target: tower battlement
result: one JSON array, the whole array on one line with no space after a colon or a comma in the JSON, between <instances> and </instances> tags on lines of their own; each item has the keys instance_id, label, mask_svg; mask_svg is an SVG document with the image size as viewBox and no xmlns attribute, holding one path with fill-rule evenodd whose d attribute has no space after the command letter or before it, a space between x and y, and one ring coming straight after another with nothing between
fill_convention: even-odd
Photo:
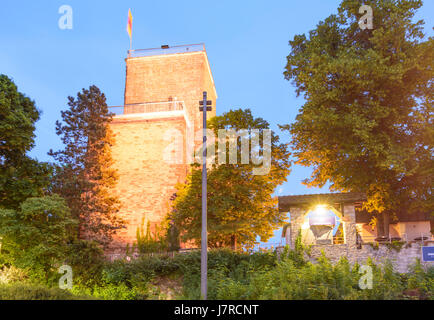
<instances>
[{"instance_id":1,"label":"tower battlement","mask_svg":"<svg viewBox=\"0 0 434 320\"><path fill-rule=\"evenodd\" d=\"M203 91L207 91L210 100L216 101L217 94L204 44L196 44L171 47L135 50L130 50L126 59L126 76L124 106L145 103L155 103L169 101L180 100L184 102L185 110L188 116L196 124L195 129L199 128L201 124L200 119L201 115L197 107L197 103L201 96ZM124 111L128 112L127 107Z\"/></svg>"}]
</instances>

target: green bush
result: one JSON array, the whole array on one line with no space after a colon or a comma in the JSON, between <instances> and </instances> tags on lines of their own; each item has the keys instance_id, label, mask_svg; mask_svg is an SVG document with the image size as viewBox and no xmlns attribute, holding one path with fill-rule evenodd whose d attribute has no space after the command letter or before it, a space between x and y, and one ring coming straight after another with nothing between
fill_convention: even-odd
<instances>
[{"instance_id":1,"label":"green bush","mask_svg":"<svg viewBox=\"0 0 434 320\"><path fill-rule=\"evenodd\" d=\"M228 276L231 272L215 270L209 274L209 299L278 299L291 300L302 299L339 300L370 299L374 300L405 299L409 298L405 295L405 289L417 288L421 298L433 299L434 285L434 267L425 271L418 263L410 274L408 281L398 273L394 271L391 263L387 262L380 266L369 260L365 263L372 267L373 273L373 289L359 289L360 272L358 264L351 266L346 258L342 258L338 263L333 264L323 256L316 263L306 262L302 263L300 256L290 251L288 255L283 255L273 268L254 269L239 278ZM198 291L192 291L190 285L190 290L186 292L186 298L198 298ZM196 284L199 278L195 278Z\"/></svg>"},{"instance_id":2,"label":"green bush","mask_svg":"<svg viewBox=\"0 0 434 320\"><path fill-rule=\"evenodd\" d=\"M306 259L306 248L299 248L295 250L286 249L278 255L272 252L234 252L230 250L210 250L208 254L208 299L265 299L304 300L308 299L331 300L352 300L357 299L368 300L403 299L434 299L434 267L426 270L418 260L409 274L400 274L394 271L390 261L378 266L368 259L365 263L373 268L373 289L359 289L359 281L361 276L359 264L351 265L345 257L333 264L323 255L314 264ZM87 296L99 299L119 300L148 299L164 299L164 294L155 283L160 283L166 279L176 279L177 283L182 282L182 293L176 298L189 299L200 299L200 251L185 253L179 253L172 256L143 256L135 260L128 261L125 259L102 263L92 272L95 276L93 281L84 281L74 275L74 285L70 297L66 291L36 287L10 286L4 295L13 299L21 297L27 299L32 297L44 299L54 298L65 299Z\"/></svg>"},{"instance_id":3,"label":"green bush","mask_svg":"<svg viewBox=\"0 0 434 320\"><path fill-rule=\"evenodd\" d=\"M242 285L249 282L252 274L263 271L269 270L275 267L277 263L277 257L275 253L271 252L258 252L250 254L245 252L236 252L226 249L211 250L208 255L208 299L222 299L223 292L225 292L225 288L230 288L231 291L238 290L233 286L238 282ZM179 257L177 262L184 277L183 298L188 299L200 299L200 252L193 252ZM229 297L223 299L230 299Z\"/></svg>"},{"instance_id":4,"label":"green bush","mask_svg":"<svg viewBox=\"0 0 434 320\"><path fill-rule=\"evenodd\" d=\"M411 267L411 271L407 280L408 284L407 289L412 290L418 290L419 297L434 300L434 268L432 266L425 271L421 264L420 260L418 259L415 264Z\"/></svg>"},{"instance_id":5,"label":"green bush","mask_svg":"<svg viewBox=\"0 0 434 320\"><path fill-rule=\"evenodd\" d=\"M64 263L71 266L73 270L74 283L79 283L83 286L90 287L94 285L100 281L105 260L104 259L103 251L96 242L84 240L75 240L68 244L66 256ZM56 280L57 282L60 275L57 275Z\"/></svg>"},{"instance_id":6,"label":"green bush","mask_svg":"<svg viewBox=\"0 0 434 320\"><path fill-rule=\"evenodd\" d=\"M421 294L421 298L432 298L434 269L426 272L420 264L415 266L412 272L407 277L394 271L389 261L381 265L375 265L370 259L365 263L373 268L373 288L363 290L359 288L359 280L362 275L358 263L351 266L347 259L343 258L337 263L333 264L323 255L314 263L307 261L306 256L309 248L299 246L294 250L285 249L279 256L272 252L258 252L254 253L236 252L225 249L208 251L208 299L315 299L337 300L372 299L378 300L391 299L405 299L409 298L405 293L407 289L417 288ZM200 251L195 251L187 253L177 254L173 257L164 256L144 257L132 261L120 260L107 264L104 269L102 278L106 285L126 285L129 289L137 288L144 298L156 297L158 294L153 291L151 283L155 277L166 277L174 275L182 279L183 283L182 299L200 299Z\"/></svg>"},{"instance_id":7,"label":"green bush","mask_svg":"<svg viewBox=\"0 0 434 320\"><path fill-rule=\"evenodd\" d=\"M17 284L0 285L0 300L75 300L90 299L90 297L81 296L77 296L65 290L62 290L58 288L47 288L43 286L39 285L38 286L27 284L23 284L15 283Z\"/></svg>"},{"instance_id":8,"label":"green bush","mask_svg":"<svg viewBox=\"0 0 434 320\"><path fill-rule=\"evenodd\" d=\"M105 263L96 286L104 287L119 286L125 285L129 289L139 291L137 297L156 298L159 294L151 282L157 277L175 277L183 279L183 298L190 299L196 299L200 298L200 251L193 251L186 253L180 253L176 254L172 257L165 255L148 256L144 255L137 259L129 261L125 259ZM235 279L244 282L248 281L250 274L258 270L268 270L276 266L277 260L276 254L271 252L249 254L244 252L235 252L225 249L219 250L210 250L208 257L209 292L211 293L210 298L217 298L220 282L222 278ZM87 294L95 295L94 286L88 286Z\"/></svg>"},{"instance_id":9,"label":"green bush","mask_svg":"<svg viewBox=\"0 0 434 320\"><path fill-rule=\"evenodd\" d=\"M125 283L121 283L117 284L96 285L92 288L74 286L71 291L74 295L81 296L91 296L98 299L107 300L142 300L148 298L148 295L139 289L135 287L130 288Z\"/></svg>"},{"instance_id":10,"label":"green bush","mask_svg":"<svg viewBox=\"0 0 434 320\"><path fill-rule=\"evenodd\" d=\"M55 266L64 259L68 241L70 237L70 229L76 227L76 222L72 217L69 209L64 199L57 195L52 195L43 197L32 197L27 199L21 203L18 209L8 209L0 208L0 225L1 249L1 260L7 263L23 269L32 270L28 275L38 281L47 282L57 271Z\"/></svg>"},{"instance_id":11,"label":"green bush","mask_svg":"<svg viewBox=\"0 0 434 320\"><path fill-rule=\"evenodd\" d=\"M22 282L28 279L28 276L26 271L22 269L17 268L13 266L4 265L0 270L0 284L5 284L17 282Z\"/></svg>"},{"instance_id":12,"label":"green bush","mask_svg":"<svg viewBox=\"0 0 434 320\"><path fill-rule=\"evenodd\" d=\"M145 223L145 218L142 218L141 226L137 228L136 235L137 241L135 245L140 253L144 254L145 253L149 253L162 252L167 251L169 245L166 237L164 234L164 228L160 228L156 225L154 233L151 232L151 226L150 221L147 222L146 229L144 225Z\"/></svg>"}]
</instances>

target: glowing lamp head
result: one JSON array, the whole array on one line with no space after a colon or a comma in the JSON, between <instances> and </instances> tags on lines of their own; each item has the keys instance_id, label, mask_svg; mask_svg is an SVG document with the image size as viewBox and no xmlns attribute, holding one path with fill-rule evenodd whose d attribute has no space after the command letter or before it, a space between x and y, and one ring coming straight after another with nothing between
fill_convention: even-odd
<instances>
[{"instance_id":1,"label":"glowing lamp head","mask_svg":"<svg viewBox=\"0 0 434 320\"><path fill-rule=\"evenodd\" d=\"M332 214L326 205L317 205L313 211L309 218L309 225L312 226L322 225L333 226L336 224L335 218L334 214Z\"/></svg>"},{"instance_id":2,"label":"glowing lamp head","mask_svg":"<svg viewBox=\"0 0 434 320\"><path fill-rule=\"evenodd\" d=\"M323 215L327 213L327 206L325 205L317 205L314 210L315 214L319 215Z\"/></svg>"}]
</instances>

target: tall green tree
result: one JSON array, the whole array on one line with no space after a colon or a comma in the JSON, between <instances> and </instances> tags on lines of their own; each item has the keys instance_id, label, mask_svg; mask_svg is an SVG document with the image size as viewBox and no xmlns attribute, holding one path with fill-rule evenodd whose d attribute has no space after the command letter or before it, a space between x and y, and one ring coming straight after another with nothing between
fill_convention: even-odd
<instances>
[{"instance_id":1,"label":"tall green tree","mask_svg":"<svg viewBox=\"0 0 434 320\"><path fill-rule=\"evenodd\" d=\"M238 246L251 247L255 243L258 236L264 241L268 240L273 234L273 230L281 226L286 218L284 214L279 212L277 208L277 199L272 195L278 185L284 182L290 171L289 153L287 149L287 144L280 143L278 136L272 131L270 144L265 142L263 131L269 128L269 124L261 118L254 118L249 109L243 110L239 109L230 111L220 116L213 117L208 123L208 127L212 130L217 139L219 129L236 130L234 131L247 130L251 137L259 134L259 154L252 153L251 148L248 154L249 164L242 164L241 153L241 138L237 136L237 160L235 164L230 163L229 143L213 145L218 155L222 150L226 151L226 164L222 164L222 159L218 158L208 171L208 238L210 247ZM192 241L199 245L201 229L201 166L197 163L192 165L192 171L186 183L179 186L173 205L173 211L169 216L169 220L179 229L182 241ZM264 148L271 148L271 161L270 170L264 174L255 174L256 163L263 157ZM209 146L212 150L212 142L210 138ZM259 130L255 134L252 129ZM214 155L208 154L209 159Z\"/></svg>"},{"instance_id":2,"label":"tall green tree","mask_svg":"<svg viewBox=\"0 0 434 320\"><path fill-rule=\"evenodd\" d=\"M1 256L8 262L18 267L30 270L33 275L45 277L58 271L54 268L62 263L65 258L68 251L68 244L70 240L71 230L76 225L76 221L72 217L64 199L57 195L26 199L18 209L0 209Z\"/></svg>"},{"instance_id":3,"label":"tall green tree","mask_svg":"<svg viewBox=\"0 0 434 320\"><path fill-rule=\"evenodd\" d=\"M0 207L7 208L18 208L21 203L29 197L36 197L42 195L49 182L49 176L52 168L46 163L41 163L29 157L26 153L32 149L34 145L34 137L35 123L40 118L40 113L33 101L22 93L18 91L17 87L11 79L5 75L1 74L0 77Z\"/></svg>"},{"instance_id":4,"label":"tall green tree","mask_svg":"<svg viewBox=\"0 0 434 320\"><path fill-rule=\"evenodd\" d=\"M78 93L76 98L68 97L69 110L61 112L63 122L56 121L56 131L65 145L65 149L55 152L51 149L49 154L57 160L58 164L54 181L53 191L63 196L66 200L74 218L79 222L77 233L78 239L92 239L106 246L111 241L114 233L123 226L123 222L117 215L119 208L119 200L111 193L117 180L117 173L112 167L113 161L111 155L111 148L113 141L112 133L109 126L113 114L109 112L104 94L94 85Z\"/></svg>"},{"instance_id":5,"label":"tall green tree","mask_svg":"<svg viewBox=\"0 0 434 320\"><path fill-rule=\"evenodd\" d=\"M284 74L287 80L292 80L298 95L302 94L306 100L293 124L282 126L292 134L292 145L298 164L313 167L313 175L304 182L310 186L322 186L329 181L333 190L366 192L368 197L364 207L370 211L383 212L386 220L389 214L401 210L413 211L426 209L433 213L432 183L434 179L433 142L434 134L433 117L434 39L425 37L423 31L423 21L413 21L415 13L422 4L421 0L342 0L337 12L322 21L307 35L296 35L290 43L291 49ZM362 16L358 11L363 3L371 6L373 13L373 29L361 29L357 23Z\"/></svg>"}]
</instances>

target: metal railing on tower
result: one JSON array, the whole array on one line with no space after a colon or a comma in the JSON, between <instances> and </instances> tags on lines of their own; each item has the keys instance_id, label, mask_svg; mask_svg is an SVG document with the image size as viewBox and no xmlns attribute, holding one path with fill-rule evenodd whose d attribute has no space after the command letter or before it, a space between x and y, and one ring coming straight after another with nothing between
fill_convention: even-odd
<instances>
[{"instance_id":1,"label":"metal railing on tower","mask_svg":"<svg viewBox=\"0 0 434 320\"><path fill-rule=\"evenodd\" d=\"M116 115L127 114L150 113L159 112L180 111L184 110L184 101L174 100L172 101L154 102L142 103L128 104L121 106L110 106L108 109Z\"/></svg>"},{"instance_id":2,"label":"metal railing on tower","mask_svg":"<svg viewBox=\"0 0 434 320\"><path fill-rule=\"evenodd\" d=\"M159 48L139 49L132 50L128 50L128 58L142 57L160 55L184 53L196 52L205 51L205 46L202 42L201 44L180 45L176 46L172 46L164 45Z\"/></svg>"}]
</instances>

